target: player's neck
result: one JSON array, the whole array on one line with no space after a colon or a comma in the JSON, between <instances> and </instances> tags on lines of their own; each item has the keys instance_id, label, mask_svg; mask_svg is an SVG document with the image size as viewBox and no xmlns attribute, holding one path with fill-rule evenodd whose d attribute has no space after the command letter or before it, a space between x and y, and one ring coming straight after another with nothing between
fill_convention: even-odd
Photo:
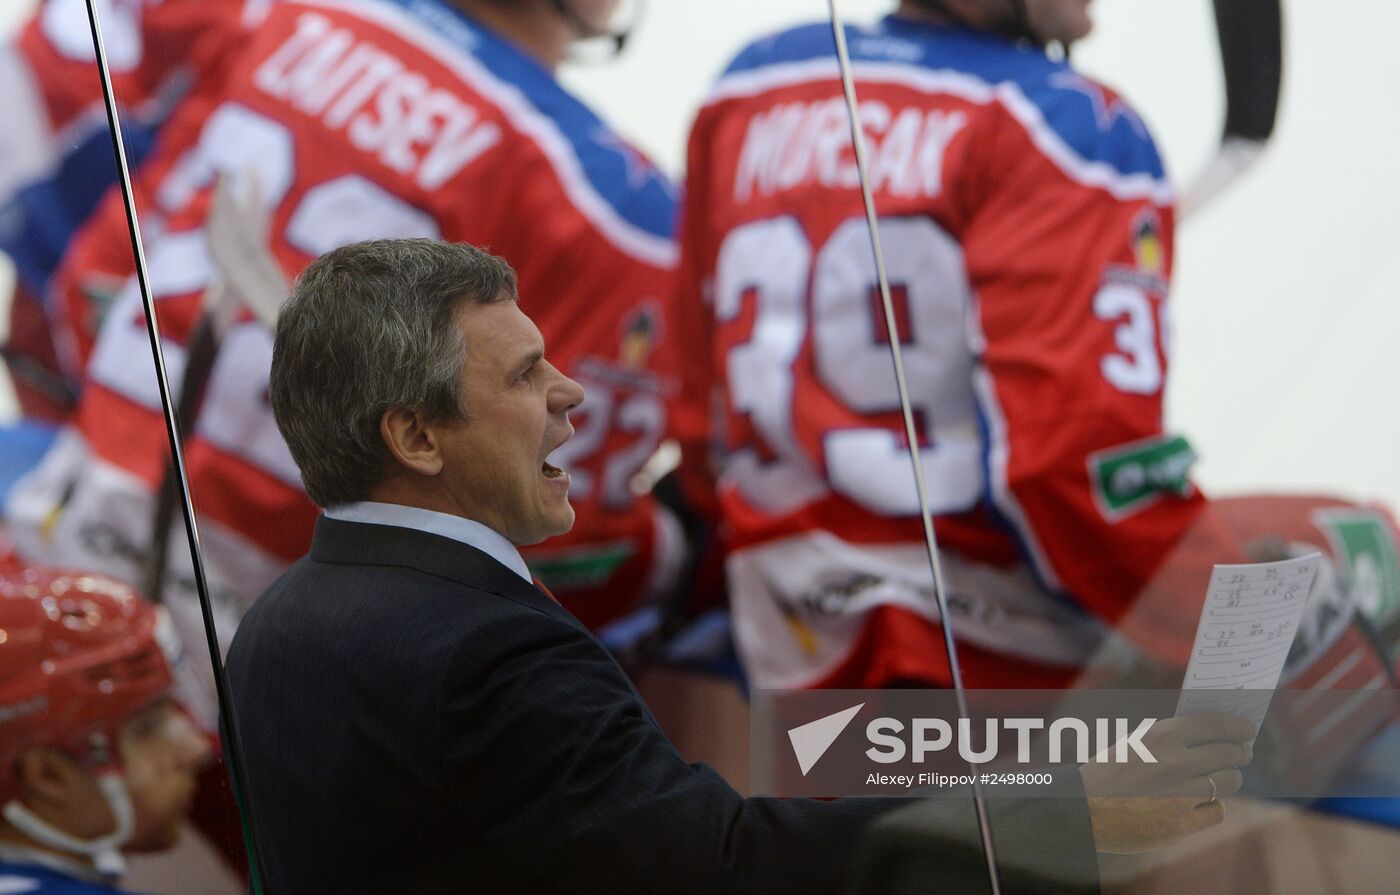
<instances>
[{"instance_id":1,"label":"player's neck","mask_svg":"<svg viewBox=\"0 0 1400 895\"><path fill-rule=\"evenodd\" d=\"M902 3L895 13L898 18L907 20L941 25L950 23L951 19L944 14L909 3Z\"/></svg>"},{"instance_id":2,"label":"player's neck","mask_svg":"<svg viewBox=\"0 0 1400 895\"><path fill-rule=\"evenodd\" d=\"M501 4L476 0L452 0L457 6L482 24L506 38L553 72L564 61L576 36L571 25L545 4Z\"/></svg>"},{"instance_id":3,"label":"player's neck","mask_svg":"<svg viewBox=\"0 0 1400 895\"><path fill-rule=\"evenodd\" d=\"M909 0L902 0L897 9L896 15L903 19L940 25L954 25L984 29L989 29L993 27L994 22L990 14L983 8L974 4L964 8L962 4L954 3L953 8L946 12Z\"/></svg>"}]
</instances>

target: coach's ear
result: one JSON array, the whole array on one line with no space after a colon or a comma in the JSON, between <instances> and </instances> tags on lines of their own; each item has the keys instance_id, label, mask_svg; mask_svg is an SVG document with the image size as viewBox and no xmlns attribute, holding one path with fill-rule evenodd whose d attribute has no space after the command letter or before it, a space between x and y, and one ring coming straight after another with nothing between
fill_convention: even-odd
<instances>
[{"instance_id":1,"label":"coach's ear","mask_svg":"<svg viewBox=\"0 0 1400 895\"><path fill-rule=\"evenodd\" d=\"M432 427L425 425L420 414L401 408L391 408L382 415L380 423L381 436L395 462L406 470L425 476L435 476L443 469L444 460Z\"/></svg>"}]
</instances>

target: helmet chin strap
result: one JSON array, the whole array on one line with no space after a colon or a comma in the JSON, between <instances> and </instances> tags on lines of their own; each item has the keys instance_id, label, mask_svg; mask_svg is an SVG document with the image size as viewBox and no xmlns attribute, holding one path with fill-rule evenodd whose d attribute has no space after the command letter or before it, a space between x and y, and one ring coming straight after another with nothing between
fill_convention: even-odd
<instances>
[{"instance_id":1,"label":"helmet chin strap","mask_svg":"<svg viewBox=\"0 0 1400 895\"><path fill-rule=\"evenodd\" d=\"M1026 0L1011 0L1015 19L1015 31L1022 37L1029 40L1038 45L1043 45L1047 42L1035 33L1031 25L1029 13L1026 4Z\"/></svg>"},{"instance_id":2,"label":"helmet chin strap","mask_svg":"<svg viewBox=\"0 0 1400 895\"><path fill-rule=\"evenodd\" d=\"M123 779L117 772L104 772L97 777L97 784L116 822L114 832L92 839L81 839L58 829L36 815L15 798L4 805L3 815L12 826L36 842L64 852L88 858L104 878L118 878L126 872L126 862L120 850L133 834L133 807Z\"/></svg>"}]
</instances>

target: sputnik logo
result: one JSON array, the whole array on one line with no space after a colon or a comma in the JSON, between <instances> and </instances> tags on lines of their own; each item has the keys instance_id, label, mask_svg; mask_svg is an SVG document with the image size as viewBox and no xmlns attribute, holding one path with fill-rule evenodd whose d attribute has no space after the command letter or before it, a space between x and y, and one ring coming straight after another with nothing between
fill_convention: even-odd
<instances>
[{"instance_id":1,"label":"sputnik logo","mask_svg":"<svg viewBox=\"0 0 1400 895\"><path fill-rule=\"evenodd\" d=\"M788 730L788 735L800 768L801 774L805 777L809 771L825 753L864 706L865 702Z\"/></svg>"}]
</instances>

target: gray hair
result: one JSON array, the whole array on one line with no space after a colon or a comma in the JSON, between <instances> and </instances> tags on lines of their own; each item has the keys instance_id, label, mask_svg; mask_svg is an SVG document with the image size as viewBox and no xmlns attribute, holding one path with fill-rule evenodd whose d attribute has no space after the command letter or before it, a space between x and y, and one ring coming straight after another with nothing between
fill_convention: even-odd
<instances>
[{"instance_id":1,"label":"gray hair","mask_svg":"<svg viewBox=\"0 0 1400 895\"><path fill-rule=\"evenodd\" d=\"M486 304L517 299L516 277L507 262L469 245L421 239L363 241L336 249L313 261L298 278L278 320L271 367L270 397L277 426L300 470L307 493L321 507L332 507L366 499L393 461L379 432L383 413L399 407L438 421L465 415L459 383L467 352L456 323L459 310L468 303Z\"/></svg>"}]
</instances>

